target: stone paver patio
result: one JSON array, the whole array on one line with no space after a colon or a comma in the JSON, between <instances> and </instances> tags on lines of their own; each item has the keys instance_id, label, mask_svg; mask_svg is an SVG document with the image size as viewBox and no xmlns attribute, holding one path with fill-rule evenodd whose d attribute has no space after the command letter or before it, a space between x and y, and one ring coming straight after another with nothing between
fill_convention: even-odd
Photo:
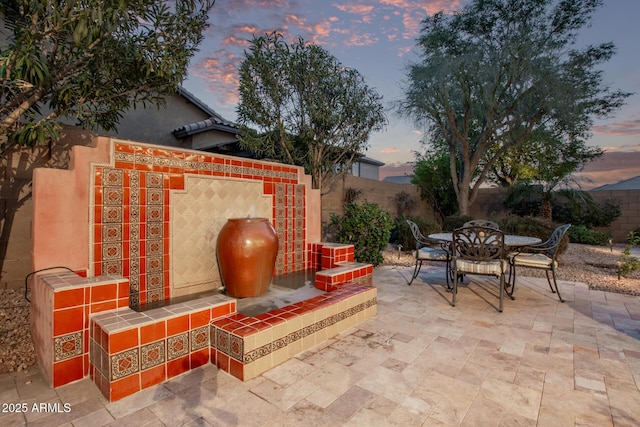
<instances>
[{"instance_id":1,"label":"stone paver patio","mask_svg":"<svg viewBox=\"0 0 640 427\"><path fill-rule=\"evenodd\" d=\"M381 267L374 270L374 282L378 288L378 316L246 383L208 365L113 403L107 401L88 378L56 389L49 388L35 368L26 373L0 375L0 425L66 426L179 426L329 426L342 425L365 426L640 426L640 297L592 291L582 283L558 282L566 304L561 304L543 279L519 278L515 301L505 298L504 313L498 313L495 280L478 276L460 286L456 308L449 306L450 293L445 291L442 267L424 268L411 287L406 285L413 268L403 267ZM19 414L11 404L20 404L28 410Z\"/></svg>"}]
</instances>

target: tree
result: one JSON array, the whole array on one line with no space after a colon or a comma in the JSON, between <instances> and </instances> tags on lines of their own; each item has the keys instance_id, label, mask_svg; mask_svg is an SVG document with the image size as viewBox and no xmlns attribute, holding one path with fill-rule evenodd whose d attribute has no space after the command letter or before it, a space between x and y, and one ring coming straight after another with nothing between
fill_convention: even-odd
<instances>
[{"instance_id":1,"label":"tree","mask_svg":"<svg viewBox=\"0 0 640 427\"><path fill-rule=\"evenodd\" d=\"M455 213L458 209L455 191L452 183L450 172L450 163L449 152L445 150L438 150L424 155L416 154L416 161L414 165L414 176L411 182L420 188L422 200L426 200L430 203L442 222L444 218Z\"/></svg>"},{"instance_id":2,"label":"tree","mask_svg":"<svg viewBox=\"0 0 640 427\"><path fill-rule=\"evenodd\" d=\"M435 137L445 139L450 156L451 175L461 214L466 215L491 170L504 155L514 149L528 151L528 144L537 139L535 135L545 135L544 140L557 145L585 142L594 117L606 117L619 108L630 94L612 90L603 84L601 71L596 68L611 58L615 50L613 44L606 43L581 49L575 47L576 35L579 29L586 25L594 9L602 4L602 0L474 0L459 12L449 16L440 11L424 20L418 44L423 60L410 66L404 100L397 105L399 113L431 131Z\"/></svg>"},{"instance_id":3,"label":"tree","mask_svg":"<svg viewBox=\"0 0 640 427\"><path fill-rule=\"evenodd\" d=\"M582 169L585 164L603 155L603 150L597 147L587 147L584 140L572 140L565 144L561 141L530 138L524 150L517 147L513 147L502 155L493 165L487 177L487 181L497 184L503 187L510 187L521 181L535 182L552 189L561 183L571 181L571 174ZM492 150L488 151L487 157L492 157Z\"/></svg>"},{"instance_id":4,"label":"tree","mask_svg":"<svg viewBox=\"0 0 640 427\"><path fill-rule=\"evenodd\" d=\"M74 119L83 128L113 130L124 112L137 104L163 106L165 96L174 92L185 76L188 64L203 36L209 10L213 7L214 0L6 0L0 7L5 19L14 23L14 31L7 48L0 53L0 145L2 152L16 146L32 146L56 139L60 118Z\"/></svg>"},{"instance_id":5,"label":"tree","mask_svg":"<svg viewBox=\"0 0 640 427\"><path fill-rule=\"evenodd\" d=\"M240 67L240 102L237 108L238 120L244 131L240 139L243 146L263 156L301 166L312 176L313 188L326 190L331 179L347 171L368 147L368 139L371 133L382 129L386 124L380 95L366 84L363 77L358 71L345 67L333 56L320 46L305 43L302 37L290 45L285 42L282 35L276 32L259 37L254 37ZM255 126L257 130L252 131L249 126Z\"/></svg>"}]
</instances>

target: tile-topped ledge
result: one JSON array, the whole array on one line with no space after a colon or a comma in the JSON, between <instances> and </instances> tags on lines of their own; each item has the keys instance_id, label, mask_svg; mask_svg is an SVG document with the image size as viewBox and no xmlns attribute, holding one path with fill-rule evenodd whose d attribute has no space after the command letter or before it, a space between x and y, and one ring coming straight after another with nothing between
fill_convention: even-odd
<instances>
[{"instance_id":1,"label":"tile-topped ledge","mask_svg":"<svg viewBox=\"0 0 640 427\"><path fill-rule=\"evenodd\" d=\"M92 315L121 308L128 309L129 301L129 281L121 276L105 276L83 277L77 273L61 270L36 275L31 288L31 318L32 332L39 366L50 385L57 387L87 376L89 371L89 320Z\"/></svg>"},{"instance_id":2,"label":"tile-topped ledge","mask_svg":"<svg viewBox=\"0 0 640 427\"><path fill-rule=\"evenodd\" d=\"M206 296L141 312L129 308L129 280L119 276L84 277L75 273L63 271L37 275L32 288L32 321L38 361L50 385L57 387L89 376L107 399L114 401L208 363L212 363L222 370L244 381L253 378L302 352L375 315L377 311L377 290L371 285L372 265L353 262L353 247L349 245L324 244L313 246L324 259L324 269L316 273L316 288L325 290L325 294L253 317L237 313L237 299L220 294Z\"/></svg>"}]
</instances>

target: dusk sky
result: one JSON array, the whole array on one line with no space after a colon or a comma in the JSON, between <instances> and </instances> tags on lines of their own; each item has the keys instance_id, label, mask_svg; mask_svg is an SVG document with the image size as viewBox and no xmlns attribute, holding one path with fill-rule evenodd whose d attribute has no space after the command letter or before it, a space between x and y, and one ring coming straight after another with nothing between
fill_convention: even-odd
<instances>
[{"instance_id":1,"label":"dusk sky","mask_svg":"<svg viewBox=\"0 0 640 427\"><path fill-rule=\"evenodd\" d=\"M460 9L468 0L355 0L351 1L217 0L210 14L210 24L199 53L193 60L185 87L227 119L236 121L238 69L253 34L260 35L276 30L282 33L290 43L300 35L305 41L318 43L340 60L344 65L358 70L365 78L367 84L383 96L383 101L387 107L401 96L406 66L417 59L415 45L422 19L440 10L450 11ZM609 119L596 122L590 144L599 146L608 151L640 151L640 92L640 63L640 26L636 20L640 15L640 0L606 0L594 16L590 27L581 32L578 43L582 45L613 41L618 53L603 67L605 84L613 88L633 93L625 106ZM422 150L420 143L422 134L390 111L387 115L389 124L386 130L372 135L367 155L388 165L414 160L413 151Z\"/></svg>"}]
</instances>

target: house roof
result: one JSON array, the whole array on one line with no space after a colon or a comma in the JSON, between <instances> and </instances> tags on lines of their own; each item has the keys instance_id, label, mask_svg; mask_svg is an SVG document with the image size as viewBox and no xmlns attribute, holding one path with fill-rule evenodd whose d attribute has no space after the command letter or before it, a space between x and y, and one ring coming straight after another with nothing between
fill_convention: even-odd
<instances>
[{"instance_id":1,"label":"house roof","mask_svg":"<svg viewBox=\"0 0 640 427\"><path fill-rule=\"evenodd\" d=\"M397 176L388 176L386 177L381 181L388 182L399 184L412 184L412 182L413 176L409 175L399 175Z\"/></svg>"},{"instance_id":2,"label":"house roof","mask_svg":"<svg viewBox=\"0 0 640 427\"><path fill-rule=\"evenodd\" d=\"M367 157L368 156L363 156L359 158L358 162L370 164L376 166L384 166L385 164L386 163Z\"/></svg>"},{"instance_id":3,"label":"house roof","mask_svg":"<svg viewBox=\"0 0 640 427\"><path fill-rule=\"evenodd\" d=\"M632 178L625 180L620 181L616 183L603 185L595 188L590 191L616 190L636 190L640 189L640 175Z\"/></svg>"},{"instance_id":4,"label":"house roof","mask_svg":"<svg viewBox=\"0 0 640 427\"><path fill-rule=\"evenodd\" d=\"M178 94L194 105L206 114L210 116L209 118L198 122L190 123L174 129L173 133L176 138L182 139L196 134L212 130L216 130L229 133L236 135L240 133L239 127L236 123L226 120L219 114L194 95L181 86L178 89Z\"/></svg>"}]
</instances>

